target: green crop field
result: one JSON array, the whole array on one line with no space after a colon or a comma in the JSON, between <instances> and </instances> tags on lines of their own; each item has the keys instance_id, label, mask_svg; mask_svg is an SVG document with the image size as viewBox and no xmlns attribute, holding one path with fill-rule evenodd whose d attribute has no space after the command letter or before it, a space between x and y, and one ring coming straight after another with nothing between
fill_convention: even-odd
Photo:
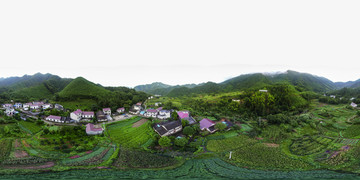
<instances>
[{"instance_id":1,"label":"green crop field","mask_svg":"<svg viewBox=\"0 0 360 180\"><path fill-rule=\"evenodd\" d=\"M30 134L34 134L38 132L42 129L41 126L38 125L32 122L22 121L19 122L19 127L26 132Z\"/></svg>"},{"instance_id":2,"label":"green crop field","mask_svg":"<svg viewBox=\"0 0 360 180\"><path fill-rule=\"evenodd\" d=\"M22 175L18 174L10 175L5 175L0 178L9 179L59 179L63 178L78 179L120 179L118 178L127 179L315 179L321 177L321 179L353 179L357 177L355 174L350 174L324 170L308 171L291 171L287 172L277 171L267 171L242 168L229 164L219 159L202 159L200 160L190 160L186 162L181 166L177 168L168 170L151 170L153 171L145 170L105 170L101 171L93 170L78 170L66 171L55 173L42 173L40 177L38 174L28 174Z\"/></svg>"},{"instance_id":3,"label":"green crop field","mask_svg":"<svg viewBox=\"0 0 360 180\"><path fill-rule=\"evenodd\" d=\"M307 169L314 168L309 164L302 161L293 159L289 157L282 153L280 147L268 147L260 143L252 145L244 146L233 151L231 162L239 164L243 166L247 166L255 168L274 169Z\"/></svg>"},{"instance_id":4,"label":"green crop field","mask_svg":"<svg viewBox=\"0 0 360 180\"><path fill-rule=\"evenodd\" d=\"M207 143L207 149L210 151L217 152L221 152L228 151L240 148L246 146L256 143L256 141L252 139L251 139L244 135L240 135L240 136L233 137L225 139L213 140L209 140Z\"/></svg>"},{"instance_id":5,"label":"green crop field","mask_svg":"<svg viewBox=\"0 0 360 180\"><path fill-rule=\"evenodd\" d=\"M107 126L106 130L110 137L110 139L119 144L125 147L137 148L144 144L148 142L148 140L153 138L155 134L154 130L151 128L151 124L150 121L147 122L143 124L139 127L132 127L134 123L142 119L141 117L135 117L125 121L121 121Z\"/></svg>"}]
</instances>

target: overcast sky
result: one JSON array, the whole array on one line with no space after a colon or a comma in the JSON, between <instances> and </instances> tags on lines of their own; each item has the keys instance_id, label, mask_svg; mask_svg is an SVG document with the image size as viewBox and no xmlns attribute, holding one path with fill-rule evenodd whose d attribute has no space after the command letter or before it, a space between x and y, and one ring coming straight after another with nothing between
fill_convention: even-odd
<instances>
[{"instance_id":1,"label":"overcast sky","mask_svg":"<svg viewBox=\"0 0 360 180\"><path fill-rule=\"evenodd\" d=\"M64 77L73 77L82 76L94 82L107 86L132 86L160 81L171 85L212 81L219 82L241 74L257 72L272 72L290 70L310 73L328 78L334 81L346 81L360 79L360 1L305 0L293 1L288 0L278 1L260 0L239 1L221 0L217 1L207 0L189 0L139 1L135 0L123 1L61 0L57 1L17 0L0 1L0 77L19 76L38 72L55 74Z\"/></svg>"}]
</instances>

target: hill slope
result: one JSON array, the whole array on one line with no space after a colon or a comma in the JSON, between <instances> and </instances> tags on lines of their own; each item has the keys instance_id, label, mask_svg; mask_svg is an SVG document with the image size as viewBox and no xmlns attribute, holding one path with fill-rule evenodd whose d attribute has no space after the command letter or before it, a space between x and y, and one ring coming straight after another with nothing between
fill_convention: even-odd
<instances>
[{"instance_id":1,"label":"hill slope","mask_svg":"<svg viewBox=\"0 0 360 180\"><path fill-rule=\"evenodd\" d=\"M78 77L70 82L59 94L59 97L63 99L67 99L86 98L96 98L105 94L111 93L110 92L110 91L105 89L104 87L97 85L89 81L82 77Z\"/></svg>"}]
</instances>

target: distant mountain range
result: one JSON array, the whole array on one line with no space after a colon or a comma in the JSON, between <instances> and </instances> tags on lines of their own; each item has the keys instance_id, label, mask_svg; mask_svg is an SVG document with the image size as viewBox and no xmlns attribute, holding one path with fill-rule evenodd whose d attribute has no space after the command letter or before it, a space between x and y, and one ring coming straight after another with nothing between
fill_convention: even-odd
<instances>
[{"instance_id":1,"label":"distant mountain range","mask_svg":"<svg viewBox=\"0 0 360 180\"><path fill-rule=\"evenodd\" d=\"M227 92L247 89L251 88L256 89L264 88L265 86L277 83L288 83L293 85L297 88L301 90L319 92L326 92L344 88L360 88L360 79L356 81L342 82L333 82L326 78L304 73L289 70L285 72L273 74L267 73L258 73L241 75L227 80L223 82L219 83L210 82L198 84L191 84L171 86L160 82L150 84L135 86L135 90L145 92L151 94L155 94L166 95L172 97L187 95L192 94L210 93ZM115 91L128 93L134 90L122 87L104 87L89 81L81 77L75 79L65 78L50 74L44 74L39 73L32 75L27 75L19 77L0 78L0 99L10 99L26 101L32 99L49 99L55 97L62 99L87 98L98 98Z\"/></svg>"},{"instance_id":2,"label":"distant mountain range","mask_svg":"<svg viewBox=\"0 0 360 180\"><path fill-rule=\"evenodd\" d=\"M135 102L135 99L143 99L145 93L141 92L137 92L133 89L128 88L124 87L104 87L98 84L89 81L82 77L74 78L76 79L65 78L61 78L58 76L50 74L44 74L39 73L32 75L27 75L20 77L16 77L4 78L0 79L0 101L4 101L13 100L23 102L34 100L47 99L54 99L58 100L71 101L77 99L89 99L98 100L103 98L101 97L113 97L117 94L111 93L113 92L125 94L126 96L125 100L132 98ZM137 98L129 97L136 94ZM147 97L145 94L145 98Z\"/></svg>"},{"instance_id":3,"label":"distant mountain range","mask_svg":"<svg viewBox=\"0 0 360 180\"><path fill-rule=\"evenodd\" d=\"M295 86L299 89L304 90L319 92L325 92L333 90L340 89L345 87L352 88L356 88L360 87L360 79L356 81L342 82L333 82L327 78L321 77L306 73L301 73L294 71L289 70L285 72L273 74L269 73L257 73L241 75L227 80L223 82L219 83L210 82L194 85L194 84L190 87L187 85L182 85L172 86L158 82L150 84L137 86L136 85L135 90L139 91L143 91L152 94L157 94L171 96L180 96L193 93L195 94L204 93L210 93L225 92L248 89L251 88L262 88L268 85L276 83L287 83L291 84Z\"/></svg>"}]
</instances>

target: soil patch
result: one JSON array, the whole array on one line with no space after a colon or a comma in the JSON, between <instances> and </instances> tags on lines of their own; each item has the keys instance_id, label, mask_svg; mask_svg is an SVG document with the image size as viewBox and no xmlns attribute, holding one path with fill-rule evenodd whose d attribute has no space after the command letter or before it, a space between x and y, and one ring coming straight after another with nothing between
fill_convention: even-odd
<instances>
[{"instance_id":1,"label":"soil patch","mask_svg":"<svg viewBox=\"0 0 360 180\"><path fill-rule=\"evenodd\" d=\"M30 145L24 140L22 140L23 145L26 147L30 147Z\"/></svg>"},{"instance_id":2,"label":"soil patch","mask_svg":"<svg viewBox=\"0 0 360 180\"><path fill-rule=\"evenodd\" d=\"M270 147L279 147L279 144L269 143L264 143L265 146Z\"/></svg>"},{"instance_id":3,"label":"soil patch","mask_svg":"<svg viewBox=\"0 0 360 180\"><path fill-rule=\"evenodd\" d=\"M21 142L20 144L19 139L16 139L14 143L14 147L17 148L21 146Z\"/></svg>"},{"instance_id":4,"label":"soil patch","mask_svg":"<svg viewBox=\"0 0 360 180\"><path fill-rule=\"evenodd\" d=\"M20 150L15 150L14 155L16 158L23 158L28 156L28 153L26 151Z\"/></svg>"},{"instance_id":5,"label":"soil patch","mask_svg":"<svg viewBox=\"0 0 360 180\"><path fill-rule=\"evenodd\" d=\"M37 164L25 165L9 166L5 166L2 168L9 169L41 169L53 167L56 164L53 162L46 162L48 163L41 164Z\"/></svg>"},{"instance_id":6,"label":"soil patch","mask_svg":"<svg viewBox=\"0 0 360 180\"><path fill-rule=\"evenodd\" d=\"M142 120L138 121L131 126L133 127L139 127L148 121L148 119L140 119Z\"/></svg>"}]
</instances>

